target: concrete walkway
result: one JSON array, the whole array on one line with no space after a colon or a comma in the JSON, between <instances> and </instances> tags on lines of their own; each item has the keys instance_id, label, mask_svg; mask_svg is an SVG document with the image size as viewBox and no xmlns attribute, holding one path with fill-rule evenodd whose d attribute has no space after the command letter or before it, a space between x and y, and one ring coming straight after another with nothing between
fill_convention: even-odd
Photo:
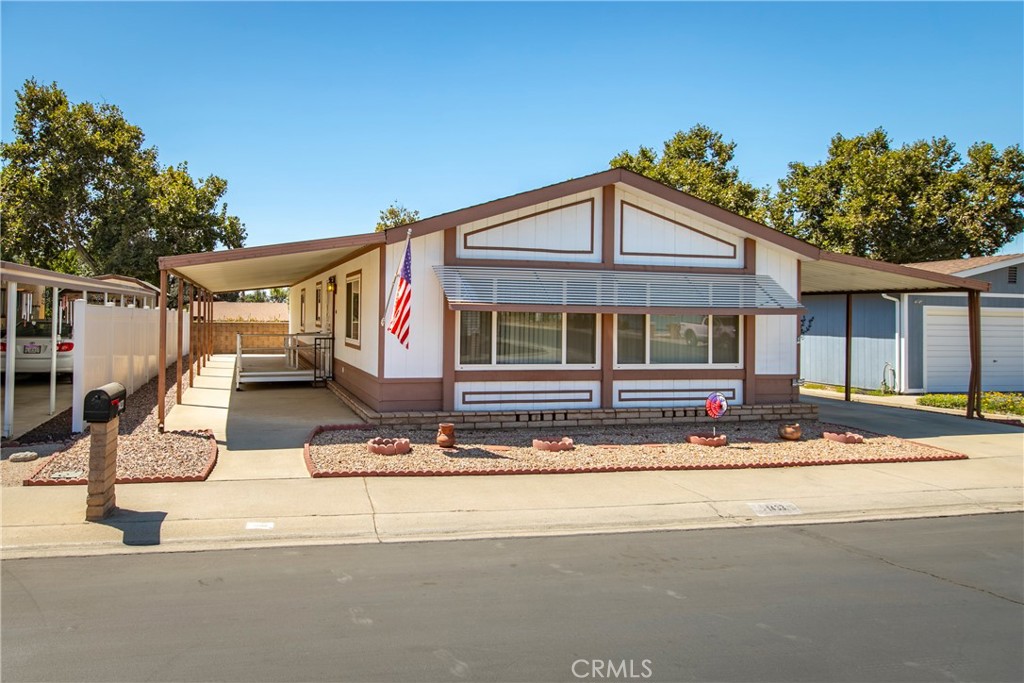
<instances>
[{"instance_id":1,"label":"concrete walkway","mask_svg":"<svg viewBox=\"0 0 1024 683\"><path fill-rule=\"evenodd\" d=\"M232 382L235 359L234 355L215 355L194 381L194 385L183 393L182 403L169 411L165 421L165 429L212 429L220 446L217 464L208 481L310 478L303 459L303 444L313 428L319 425L362 422L352 410L325 388L315 388L306 383L245 384L242 391L236 391Z\"/></svg>"},{"instance_id":2,"label":"concrete walkway","mask_svg":"<svg viewBox=\"0 0 1024 683\"><path fill-rule=\"evenodd\" d=\"M223 392L214 378L230 376L230 364L219 357L168 418L168 427L207 420L224 445L221 464L208 481L199 483L118 485L116 492L119 511L105 523L84 523L85 489L81 486L3 488L3 557L107 554L316 544L373 543L439 539L551 535L854 521L1018 511L1024 509L1024 429L943 415L816 398L823 419L866 430L887 432L971 455L971 460L921 463L850 465L721 471L645 472L596 474L312 479L301 471L301 439L317 422L339 422L337 400L323 390L267 389ZM246 409L262 405L269 413L280 400L299 401L302 420L245 416ZM786 502L781 514L759 515L754 505Z\"/></svg>"},{"instance_id":3,"label":"concrete walkway","mask_svg":"<svg viewBox=\"0 0 1024 683\"><path fill-rule=\"evenodd\" d=\"M965 417L965 409L953 409L919 405L916 400L921 396L897 394L880 396L868 394L861 394L851 393L851 402L855 402L944 414ZM843 393L829 390L810 389L803 387L800 391L802 399L813 398L827 398L843 400ZM1009 420L1024 420L1021 416L982 411L986 419Z\"/></svg>"}]
</instances>

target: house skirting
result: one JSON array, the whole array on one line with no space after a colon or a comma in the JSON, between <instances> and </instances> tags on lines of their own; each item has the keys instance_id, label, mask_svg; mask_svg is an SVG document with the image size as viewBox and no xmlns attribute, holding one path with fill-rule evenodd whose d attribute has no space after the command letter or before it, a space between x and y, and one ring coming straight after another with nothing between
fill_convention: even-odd
<instances>
[{"instance_id":1,"label":"house skirting","mask_svg":"<svg viewBox=\"0 0 1024 683\"><path fill-rule=\"evenodd\" d=\"M531 428L649 424L677 424L745 422L752 421L797 422L818 419L817 405L803 403L786 403L731 406L726 415L716 420L709 419L703 408L582 409L545 411L527 410L505 411L444 411L438 412L414 411L379 412L370 408L355 396L335 382L328 382L328 387L362 419L370 424L388 426L425 427L446 421L465 428L484 429L515 428L527 427Z\"/></svg>"}]
</instances>

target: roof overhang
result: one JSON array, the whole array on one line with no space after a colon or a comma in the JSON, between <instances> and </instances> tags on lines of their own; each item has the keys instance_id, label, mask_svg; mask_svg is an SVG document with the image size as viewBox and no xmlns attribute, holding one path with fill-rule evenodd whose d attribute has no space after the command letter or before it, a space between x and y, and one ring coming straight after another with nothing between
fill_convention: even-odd
<instances>
[{"instance_id":1,"label":"roof overhang","mask_svg":"<svg viewBox=\"0 0 1024 683\"><path fill-rule=\"evenodd\" d=\"M291 286L328 269L352 256L355 252L374 248L385 243L385 233L378 232L366 234L201 253L161 257L159 261L161 270L167 270L213 293Z\"/></svg>"},{"instance_id":2,"label":"roof overhang","mask_svg":"<svg viewBox=\"0 0 1024 683\"><path fill-rule=\"evenodd\" d=\"M48 287L56 287L63 290L82 291L139 297L154 297L159 292L154 292L149 285L145 286L111 280L104 280L62 273L6 261L0 261L0 281L5 283L10 282L27 285Z\"/></svg>"},{"instance_id":3,"label":"roof overhang","mask_svg":"<svg viewBox=\"0 0 1024 683\"><path fill-rule=\"evenodd\" d=\"M916 268L821 250L818 259L803 261L801 267L801 294L813 294L921 292L928 291L962 291L971 290L983 292L989 291L991 285L987 282L927 271Z\"/></svg>"},{"instance_id":4,"label":"roof overhang","mask_svg":"<svg viewBox=\"0 0 1024 683\"><path fill-rule=\"evenodd\" d=\"M799 303L769 276L752 274L664 273L617 271L435 266L434 271L444 291L450 308L456 310L493 310L497 311L686 314L795 314L804 310Z\"/></svg>"}]
</instances>

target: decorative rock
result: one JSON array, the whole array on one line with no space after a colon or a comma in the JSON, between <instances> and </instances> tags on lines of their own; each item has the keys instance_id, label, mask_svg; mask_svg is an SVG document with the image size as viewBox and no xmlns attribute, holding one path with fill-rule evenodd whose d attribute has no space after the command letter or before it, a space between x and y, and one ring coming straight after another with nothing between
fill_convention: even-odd
<instances>
[{"instance_id":1,"label":"decorative rock","mask_svg":"<svg viewBox=\"0 0 1024 683\"><path fill-rule=\"evenodd\" d=\"M409 438L400 438L396 439L388 438L374 438L367 441L367 448L370 453L390 456L404 454L410 452L411 448L411 444Z\"/></svg>"},{"instance_id":2,"label":"decorative rock","mask_svg":"<svg viewBox=\"0 0 1024 683\"><path fill-rule=\"evenodd\" d=\"M713 447L719 447L726 446L728 442L728 438L725 434L697 433L693 433L686 436L686 441L692 444Z\"/></svg>"},{"instance_id":3,"label":"decorative rock","mask_svg":"<svg viewBox=\"0 0 1024 683\"><path fill-rule=\"evenodd\" d=\"M574 448L574 442L572 438L564 437L559 440L537 439L533 439L533 447L538 450L543 451L549 451L553 452L571 450Z\"/></svg>"},{"instance_id":4,"label":"decorative rock","mask_svg":"<svg viewBox=\"0 0 1024 683\"><path fill-rule=\"evenodd\" d=\"M38 453L30 451L25 451L12 454L9 459L12 462L18 463L23 462L29 462L35 460L39 457Z\"/></svg>"},{"instance_id":5,"label":"decorative rock","mask_svg":"<svg viewBox=\"0 0 1024 683\"><path fill-rule=\"evenodd\" d=\"M826 432L822 433L825 439L841 443L852 444L860 444L864 443L864 438L862 435L850 432L840 433Z\"/></svg>"},{"instance_id":6,"label":"decorative rock","mask_svg":"<svg viewBox=\"0 0 1024 683\"><path fill-rule=\"evenodd\" d=\"M793 423L791 424L783 424L778 427L778 434L781 439L792 441L801 440L802 432L801 426L797 423Z\"/></svg>"}]
</instances>

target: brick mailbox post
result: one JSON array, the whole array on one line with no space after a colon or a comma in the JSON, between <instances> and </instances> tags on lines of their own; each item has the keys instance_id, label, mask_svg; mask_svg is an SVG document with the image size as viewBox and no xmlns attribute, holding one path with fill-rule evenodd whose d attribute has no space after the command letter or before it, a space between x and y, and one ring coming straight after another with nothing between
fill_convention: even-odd
<instances>
[{"instance_id":1,"label":"brick mailbox post","mask_svg":"<svg viewBox=\"0 0 1024 683\"><path fill-rule=\"evenodd\" d=\"M124 386L118 383L110 383L87 393L84 402L84 420L90 423L90 447L86 521L99 521L108 516L115 507L115 485L118 442L119 416L126 408L126 392Z\"/></svg>"}]
</instances>

